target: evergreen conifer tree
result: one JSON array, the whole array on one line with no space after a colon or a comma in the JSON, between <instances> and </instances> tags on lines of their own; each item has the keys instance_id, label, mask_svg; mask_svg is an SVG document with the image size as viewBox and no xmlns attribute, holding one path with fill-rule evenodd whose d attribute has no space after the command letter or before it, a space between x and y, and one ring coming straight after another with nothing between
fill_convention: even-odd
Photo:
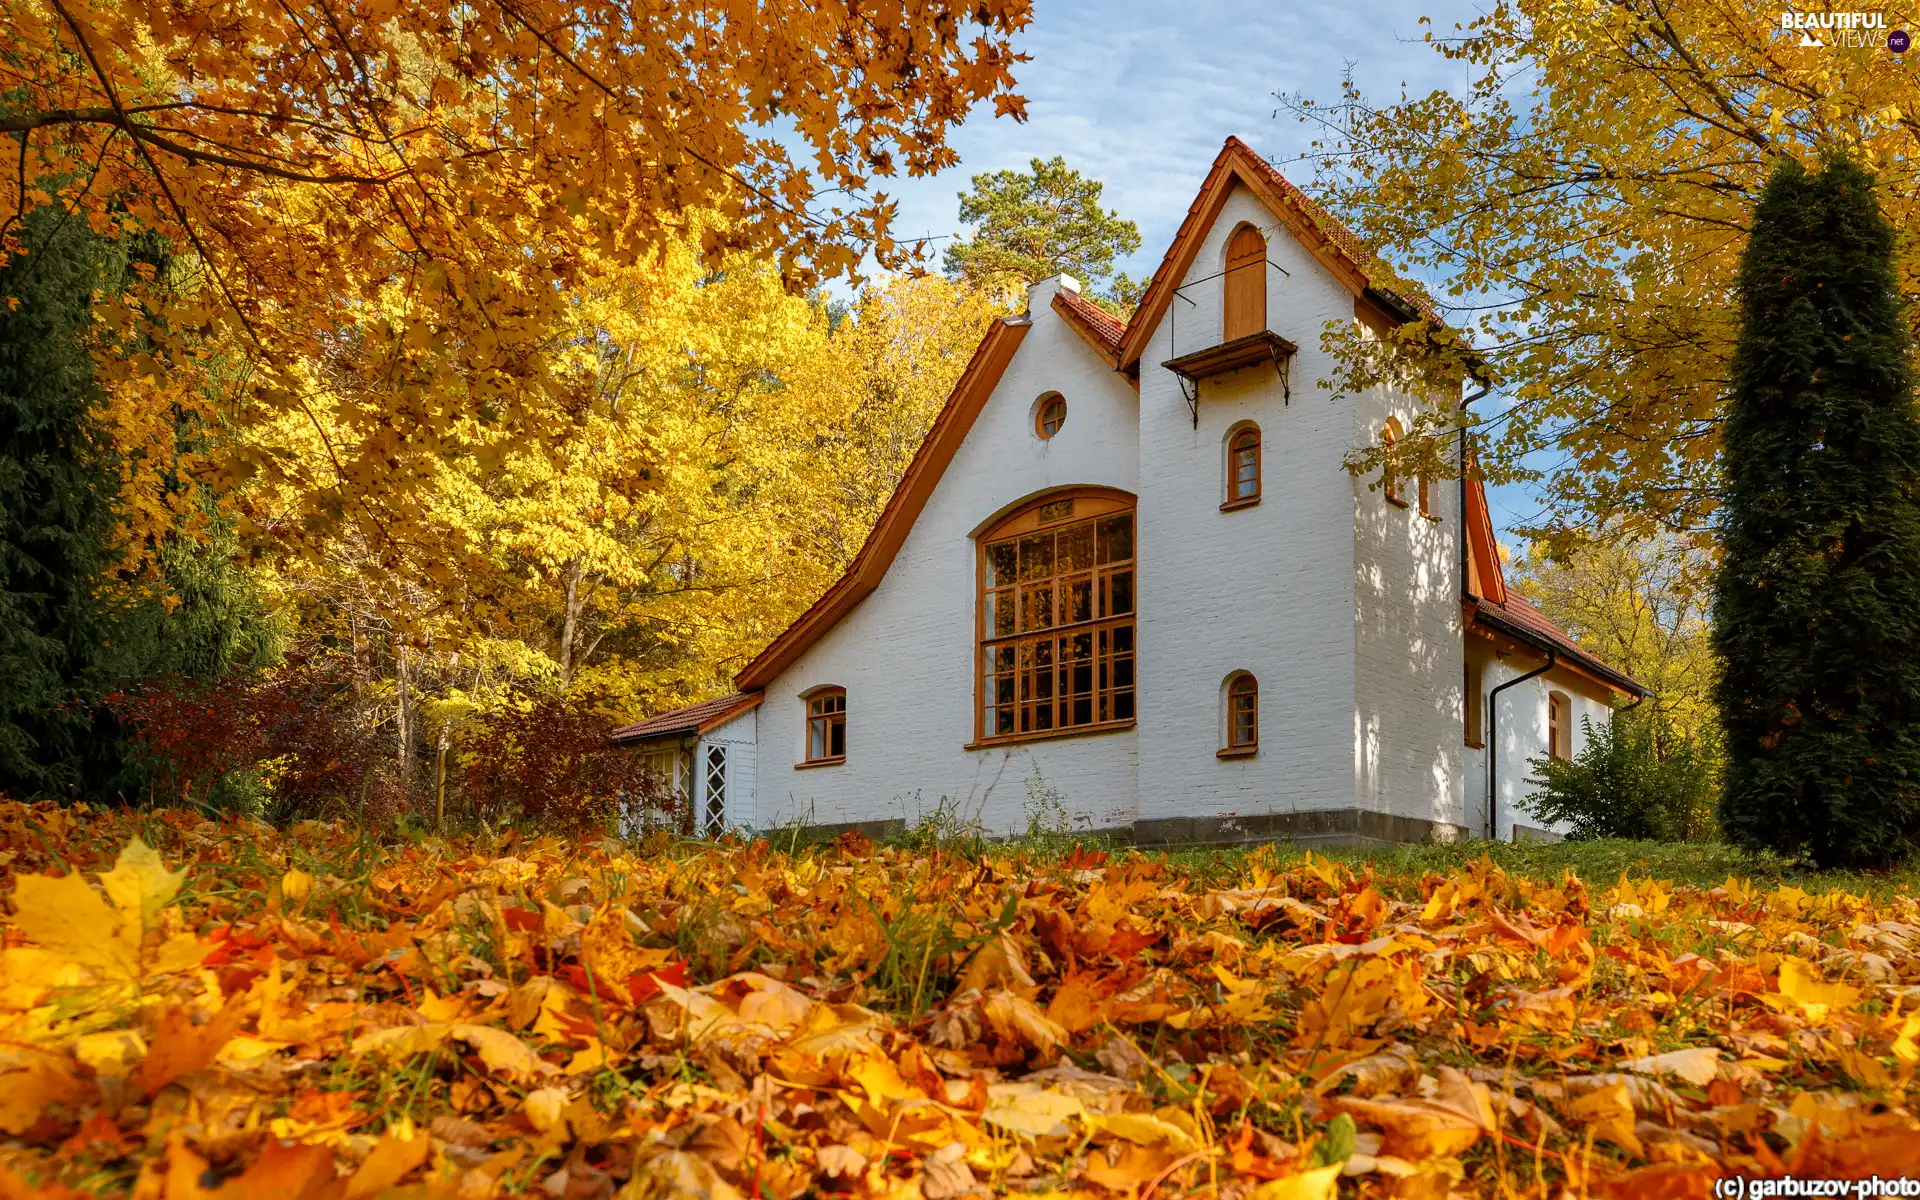
<instances>
[{"instance_id":1,"label":"evergreen conifer tree","mask_svg":"<svg viewBox=\"0 0 1920 1200\"><path fill-rule=\"evenodd\" d=\"M72 793L82 787L95 713L89 698L108 682L111 616L101 601L114 484L93 409L98 397L88 343L94 292L123 288L128 274L125 247L91 232L84 220L47 207L27 214L21 235L25 250L0 265L0 389L0 681L0 792L21 796Z\"/></svg>"},{"instance_id":2,"label":"evergreen conifer tree","mask_svg":"<svg viewBox=\"0 0 1920 1200\"><path fill-rule=\"evenodd\" d=\"M1733 362L1733 391L1722 433L1726 490L1721 532L1724 558L1715 593L1715 646L1726 668L1716 693L1727 735L1728 763L1719 813L1724 830L1736 844L1808 857L1821 866L1875 866L1899 860L1920 845L1920 431L1910 375L1910 344L1896 288L1894 232L1879 211L1870 174L1848 159L1834 158L1812 173L1791 160L1778 167L1758 203L1739 278L1743 325Z\"/></svg>"}]
</instances>

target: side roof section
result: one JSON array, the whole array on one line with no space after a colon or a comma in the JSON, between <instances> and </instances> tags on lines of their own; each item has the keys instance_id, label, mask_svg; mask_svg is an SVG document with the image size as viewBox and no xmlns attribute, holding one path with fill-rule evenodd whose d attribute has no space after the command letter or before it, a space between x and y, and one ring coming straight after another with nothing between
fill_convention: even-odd
<instances>
[{"instance_id":1,"label":"side roof section","mask_svg":"<svg viewBox=\"0 0 1920 1200\"><path fill-rule=\"evenodd\" d=\"M609 736L611 741L622 744L637 744L702 735L759 705L763 697L760 693L736 692L660 714L614 730Z\"/></svg>"},{"instance_id":2,"label":"side roof section","mask_svg":"<svg viewBox=\"0 0 1920 1200\"><path fill-rule=\"evenodd\" d=\"M1552 652L1559 663L1610 689L1642 698L1651 694L1649 689L1591 653L1537 609L1506 587L1482 481L1470 470L1465 482L1467 557L1462 603L1468 622L1484 631L1542 652Z\"/></svg>"}]
</instances>

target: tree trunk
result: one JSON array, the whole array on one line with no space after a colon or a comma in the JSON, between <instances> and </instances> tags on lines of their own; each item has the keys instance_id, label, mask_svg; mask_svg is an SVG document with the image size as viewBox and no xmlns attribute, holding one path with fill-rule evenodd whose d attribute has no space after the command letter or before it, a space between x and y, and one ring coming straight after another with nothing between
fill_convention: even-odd
<instances>
[{"instance_id":1,"label":"tree trunk","mask_svg":"<svg viewBox=\"0 0 1920 1200\"><path fill-rule=\"evenodd\" d=\"M411 780L415 749L415 739L407 651L404 643L396 638L394 644L397 709L397 762L403 780Z\"/></svg>"},{"instance_id":2,"label":"tree trunk","mask_svg":"<svg viewBox=\"0 0 1920 1200\"><path fill-rule=\"evenodd\" d=\"M563 686L570 684L573 673L573 652L580 609L580 585L583 574L583 567L580 559L576 558L570 565L566 574L563 622L560 639L559 658Z\"/></svg>"}]
</instances>

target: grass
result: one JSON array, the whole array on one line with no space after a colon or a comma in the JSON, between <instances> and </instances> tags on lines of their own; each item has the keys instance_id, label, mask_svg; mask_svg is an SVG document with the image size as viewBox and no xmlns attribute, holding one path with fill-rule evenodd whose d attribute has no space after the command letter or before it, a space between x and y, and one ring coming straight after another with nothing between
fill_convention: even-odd
<instances>
[{"instance_id":1,"label":"grass","mask_svg":"<svg viewBox=\"0 0 1920 1200\"><path fill-rule=\"evenodd\" d=\"M1771 855L1754 855L1720 842L1680 843L1602 839L1553 843L1498 843L1471 841L1449 844L1417 844L1364 847L1314 847L1311 852L1356 866L1367 864L1386 876L1452 873L1486 855L1508 873L1550 882L1569 869L1590 884L1610 884L1623 875L1711 889L1733 876L1820 892L1837 889L1880 898L1920 894L1920 862L1911 862L1886 873L1809 870ZM1164 852L1164 859L1206 875L1230 872L1250 847L1181 848ZM1309 849L1280 846L1282 862L1291 863L1304 857Z\"/></svg>"}]
</instances>

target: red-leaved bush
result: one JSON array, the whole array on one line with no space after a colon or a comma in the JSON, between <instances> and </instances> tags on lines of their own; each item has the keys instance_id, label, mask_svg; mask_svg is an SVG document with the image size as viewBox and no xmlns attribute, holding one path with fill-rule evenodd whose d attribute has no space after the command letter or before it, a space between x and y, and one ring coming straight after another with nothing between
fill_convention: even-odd
<instances>
[{"instance_id":1,"label":"red-leaved bush","mask_svg":"<svg viewBox=\"0 0 1920 1200\"><path fill-rule=\"evenodd\" d=\"M517 691L498 707L473 717L460 732L463 792L474 813L496 819L519 814L548 825L570 825L580 832L621 815L655 824L672 824L683 815L683 804L641 754L608 742L609 720L578 699L563 694Z\"/></svg>"}]
</instances>

